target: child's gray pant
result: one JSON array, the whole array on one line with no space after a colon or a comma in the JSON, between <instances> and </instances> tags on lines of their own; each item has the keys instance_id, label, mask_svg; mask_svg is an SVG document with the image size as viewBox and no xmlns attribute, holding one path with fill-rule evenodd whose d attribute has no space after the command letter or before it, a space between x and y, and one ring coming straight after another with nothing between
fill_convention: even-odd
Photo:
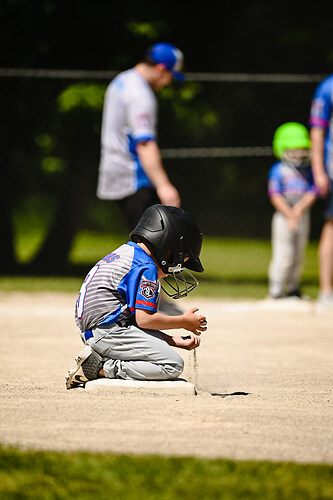
<instances>
[{"instance_id":1,"label":"child's gray pant","mask_svg":"<svg viewBox=\"0 0 333 500\"><path fill-rule=\"evenodd\" d=\"M288 291L292 291L297 289L299 285L299 280L303 265L306 246L309 237L310 227L310 212L306 211L300 221L296 230L291 230L288 225L287 218L280 212L275 212L272 221L272 257L269 266L269 290L271 295L277 295L282 293L285 285Z\"/></svg>"},{"instance_id":2,"label":"child's gray pant","mask_svg":"<svg viewBox=\"0 0 333 500\"><path fill-rule=\"evenodd\" d=\"M143 330L134 325L126 327L122 327L115 324L105 326L100 326L92 331L94 335L85 342L89 346L103 357L104 363L103 367L104 373L107 378L133 379L141 380L169 380L174 379L180 376L184 368L184 362L182 358L162 337L159 331L151 330Z\"/></svg>"}]
</instances>

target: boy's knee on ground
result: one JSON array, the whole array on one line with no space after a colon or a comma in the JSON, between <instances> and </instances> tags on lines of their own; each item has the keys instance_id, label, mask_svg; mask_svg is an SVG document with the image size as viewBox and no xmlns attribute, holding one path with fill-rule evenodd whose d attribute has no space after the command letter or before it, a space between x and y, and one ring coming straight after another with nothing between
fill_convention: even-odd
<instances>
[{"instance_id":1,"label":"boy's knee on ground","mask_svg":"<svg viewBox=\"0 0 333 500\"><path fill-rule=\"evenodd\" d=\"M180 376L182 373L184 369L184 361L182 357L175 352L175 359L173 364L168 366L168 369L170 366L171 370L168 370L168 372L173 379L174 379Z\"/></svg>"},{"instance_id":2,"label":"boy's knee on ground","mask_svg":"<svg viewBox=\"0 0 333 500\"><path fill-rule=\"evenodd\" d=\"M129 378L143 380L172 380L178 378L182 373L184 369L184 359L175 352L173 352L173 356L161 363L155 363L150 361L134 360L123 360L109 359L104 362L103 368L104 374L106 378L118 378L127 379Z\"/></svg>"}]
</instances>

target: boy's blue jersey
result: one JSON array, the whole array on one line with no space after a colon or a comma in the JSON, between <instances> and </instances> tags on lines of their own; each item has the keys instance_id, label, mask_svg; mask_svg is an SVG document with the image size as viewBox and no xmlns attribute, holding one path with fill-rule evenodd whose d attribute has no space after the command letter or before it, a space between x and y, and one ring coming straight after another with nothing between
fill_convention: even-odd
<instances>
[{"instance_id":1,"label":"boy's blue jersey","mask_svg":"<svg viewBox=\"0 0 333 500\"><path fill-rule=\"evenodd\" d=\"M268 177L268 191L269 197L276 193L283 195L286 200L290 205L294 205L296 203L303 197L306 192L310 191L317 195L317 191L314 183L310 166L298 168L290 166L281 161L277 161L270 169Z\"/></svg>"},{"instance_id":2,"label":"boy's blue jersey","mask_svg":"<svg viewBox=\"0 0 333 500\"><path fill-rule=\"evenodd\" d=\"M321 82L317 87L314 94L311 107L310 118L310 126L321 127L319 128L327 129L325 140L325 164L327 172L331 179L333 179L333 74L332 74Z\"/></svg>"},{"instance_id":3,"label":"boy's blue jersey","mask_svg":"<svg viewBox=\"0 0 333 500\"><path fill-rule=\"evenodd\" d=\"M82 332L95 328L99 325L105 325L120 321L133 322L136 308L145 309L152 312L156 312L160 289L157 267L151 257L138 245L132 242L128 242L103 258L91 269L82 285L76 305L75 317L77 325Z\"/></svg>"}]
</instances>

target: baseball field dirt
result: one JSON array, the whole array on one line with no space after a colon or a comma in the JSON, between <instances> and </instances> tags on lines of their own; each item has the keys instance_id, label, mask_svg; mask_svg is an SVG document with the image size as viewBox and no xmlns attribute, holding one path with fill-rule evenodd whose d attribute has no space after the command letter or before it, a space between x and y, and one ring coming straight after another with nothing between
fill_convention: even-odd
<instances>
[{"instance_id":1,"label":"baseball field dirt","mask_svg":"<svg viewBox=\"0 0 333 500\"><path fill-rule=\"evenodd\" d=\"M201 346L195 351L179 351L185 361L184 379L195 384L197 395L174 395L140 392L111 394L83 389L65 390L65 377L82 345L74 319L75 295L58 293L11 293L0 293L1 352L0 357L1 393L0 443L17 446L24 449L106 451L117 453L152 454L214 458L248 459L313 463L333 463L332 416L332 378L333 314L318 314L311 302L294 301L274 303L267 301L223 301L190 297L181 301L182 308L197 306L208 319L208 331L202 335Z\"/></svg>"}]
</instances>

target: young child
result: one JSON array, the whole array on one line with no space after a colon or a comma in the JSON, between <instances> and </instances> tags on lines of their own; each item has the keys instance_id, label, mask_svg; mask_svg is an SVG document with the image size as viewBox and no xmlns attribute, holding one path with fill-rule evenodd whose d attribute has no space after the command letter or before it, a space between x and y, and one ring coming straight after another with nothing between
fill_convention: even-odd
<instances>
[{"instance_id":1,"label":"young child","mask_svg":"<svg viewBox=\"0 0 333 500\"><path fill-rule=\"evenodd\" d=\"M310 144L309 133L303 125L293 122L288 122L277 128L273 138L273 151L278 160L270 169L268 179L268 192L271 202L276 210L272 219L272 256L269 266L269 292L271 297L275 299L285 297L301 297L299 286L299 280L310 229L310 209L316 198L317 192L312 178L310 160Z\"/></svg>"},{"instance_id":2,"label":"young child","mask_svg":"<svg viewBox=\"0 0 333 500\"><path fill-rule=\"evenodd\" d=\"M158 304L161 287L170 297L177 298L185 296L199 284L192 274L183 267L200 273L204 270L199 258L202 244L202 236L196 224L189 214L180 208L158 204L147 209L130 235L131 240L100 260L89 272L81 288L76 305L76 323L80 330L81 338L86 346L76 358L76 363L68 373L65 386L70 389L100 377L145 380L171 380L180 376L184 367L183 359L172 347L190 350L199 346L201 333L207 329L206 317L197 313L198 308L192 307L180 316L168 316L158 312ZM189 332L186 336L170 336L161 330L183 329Z\"/></svg>"}]
</instances>

